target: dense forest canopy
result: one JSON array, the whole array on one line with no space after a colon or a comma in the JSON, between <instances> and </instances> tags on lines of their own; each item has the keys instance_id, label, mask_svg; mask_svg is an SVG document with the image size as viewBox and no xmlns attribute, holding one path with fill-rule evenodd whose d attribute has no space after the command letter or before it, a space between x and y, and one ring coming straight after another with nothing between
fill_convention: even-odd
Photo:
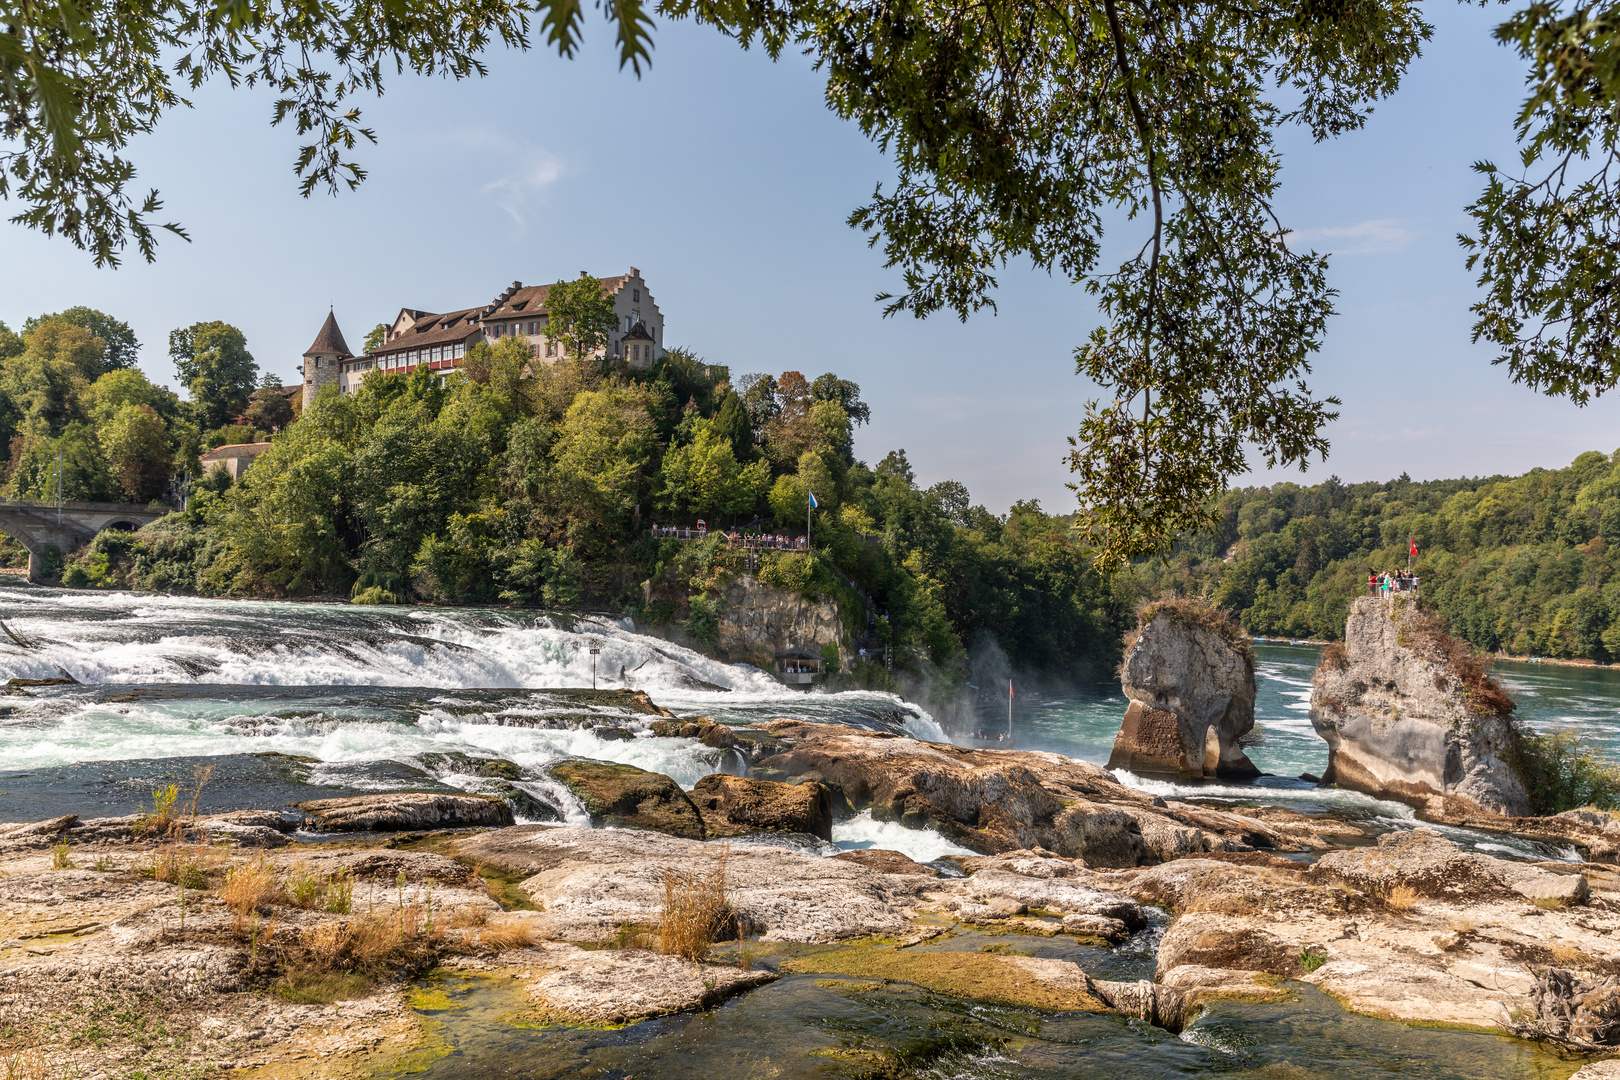
<instances>
[{"instance_id":1,"label":"dense forest canopy","mask_svg":"<svg viewBox=\"0 0 1620 1080\"><path fill-rule=\"evenodd\" d=\"M1260 636L1341 638L1350 600L1366 591L1368 574L1406 568L1410 537L1420 550L1415 565L1425 600L1443 613L1453 632L1483 649L1605 661L1620 658L1620 476L1620 453L1586 452L1565 469L1534 469L1521 476L1415 482L1404 476L1386 483L1342 484L1336 477L1309 487L1289 483L1230 491L1216 504L1221 523L1216 531L1180 541L1167 563L1138 566L1139 579L1154 590L1205 596L1239 615L1246 630Z\"/></svg>"},{"instance_id":2,"label":"dense forest canopy","mask_svg":"<svg viewBox=\"0 0 1620 1080\"><path fill-rule=\"evenodd\" d=\"M871 419L857 383L833 373L742 375L675 349L646 372L591 358L538 363L520 338L475 345L454 374L374 372L350 395L330 386L295 419L288 393L272 383L254 391L256 368L242 333L224 322L202 322L170 334L169 350L189 397L152 385L137 368L109 364L108 315L71 322L66 315L30 320L24 334L0 336L0 435L11 442L4 490L19 497L52 495L61 451L66 498L157 499L213 445L264 440L272 443L237 483L216 469L192 485L189 507L135 534L104 533L62 567L65 582L215 595L346 596L371 603L419 601L608 609L683 628L698 642L713 641L727 583L746 568L718 529L800 536L812 525L810 550L769 554L756 572L768 585L836 597L854 638L889 646L901 669L927 662L960 676L967 649L989 635L1024 669L1060 670L1113 652L1133 606L1127 578L1108 583L1091 568L1068 515L1050 515L1032 501L992 515L953 480L921 488L903 449L869 465L854 454L853 430ZM691 525L701 518L712 531L702 543L655 536L657 524Z\"/></svg>"}]
</instances>

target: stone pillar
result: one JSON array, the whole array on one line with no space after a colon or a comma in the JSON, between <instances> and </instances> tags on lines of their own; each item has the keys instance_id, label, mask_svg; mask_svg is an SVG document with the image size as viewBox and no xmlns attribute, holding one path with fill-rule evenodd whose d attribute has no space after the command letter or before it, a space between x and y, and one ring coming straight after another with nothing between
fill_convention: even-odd
<instances>
[{"instance_id":1,"label":"stone pillar","mask_svg":"<svg viewBox=\"0 0 1620 1080\"><path fill-rule=\"evenodd\" d=\"M38 583L42 575L42 568L39 555L34 549L28 549L27 579L28 583Z\"/></svg>"}]
</instances>

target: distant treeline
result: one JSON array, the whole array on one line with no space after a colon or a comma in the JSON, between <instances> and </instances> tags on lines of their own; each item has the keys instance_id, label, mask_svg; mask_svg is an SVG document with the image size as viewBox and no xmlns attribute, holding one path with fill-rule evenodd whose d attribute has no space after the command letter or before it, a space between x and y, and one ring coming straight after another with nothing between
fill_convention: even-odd
<instances>
[{"instance_id":1,"label":"distant treeline","mask_svg":"<svg viewBox=\"0 0 1620 1080\"><path fill-rule=\"evenodd\" d=\"M1138 581L1152 592L1203 595L1239 616L1245 629L1256 635L1340 639L1351 599L1366 592L1368 574L1406 568L1409 537L1416 540L1422 596L1446 618L1453 633L1486 650L1605 661L1620 658L1620 456L1586 452L1564 470L1535 469L1521 476L1415 482L1405 475L1386 483L1343 484L1335 477L1309 488L1289 483L1234 490L1221 499L1219 532L1183 540L1166 563L1137 567Z\"/></svg>"}]
</instances>

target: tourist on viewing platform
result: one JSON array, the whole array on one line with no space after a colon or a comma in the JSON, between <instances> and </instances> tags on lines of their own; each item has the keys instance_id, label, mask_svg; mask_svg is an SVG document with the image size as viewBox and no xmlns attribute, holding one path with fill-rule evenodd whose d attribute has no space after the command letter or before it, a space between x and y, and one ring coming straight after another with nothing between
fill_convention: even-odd
<instances>
[{"instance_id":1,"label":"tourist on viewing platform","mask_svg":"<svg viewBox=\"0 0 1620 1080\"><path fill-rule=\"evenodd\" d=\"M1368 595L1373 596L1377 595L1377 577L1374 572L1370 571L1367 583Z\"/></svg>"}]
</instances>

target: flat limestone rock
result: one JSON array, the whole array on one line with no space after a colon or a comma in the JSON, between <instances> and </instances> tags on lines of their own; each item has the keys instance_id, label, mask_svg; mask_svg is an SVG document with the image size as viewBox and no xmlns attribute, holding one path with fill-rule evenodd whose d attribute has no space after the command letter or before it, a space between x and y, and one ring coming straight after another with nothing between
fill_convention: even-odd
<instances>
[{"instance_id":1,"label":"flat limestone rock","mask_svg":"<svg viewBox=\"0 0 1620 1080\"><path fill-rule=\"evenodd\" d=\"M1610 1058L1589 1063L1571 1076L1569 1080L1620 1080L1620 1058Z\"/></svg>"},{"instance_id":2,"label":"flat limestone rock","mask_svg":"<svg viewBox=\"0 0 1620 1080\"><path fill-rule=\"evenodd\" d=\"M883 873L851 862L765 846L723 846L646 831L542 826L519 826L457 840L459 854L512 872L532 875L520 885L539 910L533 921L545 937L571 941L608 941L625 925L651 927L660 921L667 873L717 873L725 851L724 871L731 905L747 931L770 941L827 942L872 935L901 935L911 932L910 915L934 880L914 875Z\"/></svg>"},{"instance_id":3,"label":"flat limestone rock","mask_svg":"<svg viewBox=\"0 0 1620 1080\"><path fill-rule=\"evenodd\" d=\"M489 796L412 792L402 792L309 801L293 804L308 815L308 820L317 830L330 832L401 831L425 829L510 826L514 821L511 809L501 800Z\"/></svg>"},{"instance_id":4,"label":"flat limestone rock","mask_svg":"<svg viewBox=\"0 0 1620 1080\"><path fill-rule=\"evenodd\" d=\"M589 1025L617 1025L675 1012L712 1007L735 995L777 979L774 972L691 962L645 950L586 950L573 945L545 943L530 949L505 955L504 963L524 968L529 997L544 1020Z\"/></svg>"},{"instance_id":5,"label":"flat limestone rock","mask_svg":"<svg viewBox=\"0 0 1620 1080\"><path fill-rule=\"evenodd\" d=\"M872 848L847 850L830 857L851 862L882 872L892 874L907 874L933 878L941 877L940 871L930 866L918 863L902 853L887 849Z\"/></svg>"},{"instance_id":6,"label":"flat limestone rock","mask_svg":"<svg viewBox=\"0 0 1620 1080\"><path fill-rule=\"evenodd\" d=\"M1383 835L1375 847L1332 852L1317 862L1316 872L1375 894L1384 894L1397 887L1407 887L1420 896L1458 901L1474 898L1501 898L1515 893L1526 898L1565 905L1586 903L1591 887L1580 873L1559 874L1536 866L1464 851L1433 829L1421 828Z\"/></svg>"}]
</instances>

